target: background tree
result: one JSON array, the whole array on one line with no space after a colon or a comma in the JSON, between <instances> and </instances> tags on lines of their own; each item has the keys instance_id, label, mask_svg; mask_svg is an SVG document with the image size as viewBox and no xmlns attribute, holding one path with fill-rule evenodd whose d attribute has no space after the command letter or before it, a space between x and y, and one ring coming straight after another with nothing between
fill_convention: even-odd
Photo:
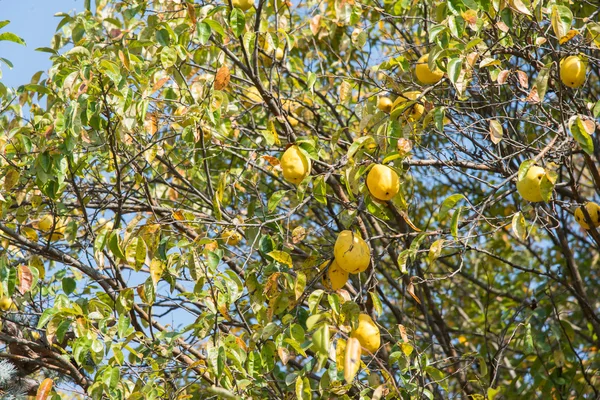
<instances>
[{"instance_id":1,"label":"background tree","mask_svg":"<svg viewBox=\"0 0 600 400\"><path fill-rule=\"evenodd\" d=\"M2 311L0 390L16 376L28 384L26 391L50 398L179 399L232 398L382 398L429 399L599 398L600 293L598 207L584 204L600 194L599 151L597 136L600 27L596 2L560 0L282 1L86 0L84 13L62 16L47 52L54 65L14 91L0 83L0 166L3 188L0 198L0 307Z\"/></svg>"}]
</instances>

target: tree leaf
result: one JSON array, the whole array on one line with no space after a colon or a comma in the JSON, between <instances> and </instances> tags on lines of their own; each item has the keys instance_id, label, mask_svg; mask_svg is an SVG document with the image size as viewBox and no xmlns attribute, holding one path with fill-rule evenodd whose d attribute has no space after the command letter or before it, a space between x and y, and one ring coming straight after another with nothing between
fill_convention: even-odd
<instances>
[{"instance_id":1,"label":"tree leaf","mask_svg":"<svg viewBox=\"0 0 600 400\"><path fill-rule=\"evenodd\" d=\"M573 116L569 121L569 128L571 133L575 139L579 144L584 152L585 152L589 155L593 155L594 149L594 144L592 138L588 132L587 128L580 116Z\"/></svg>"},{"instance_id":2,"label":"tree leaf","mask_svg":"<svg viewBox=\"0 0 600 400\"><path fill-rule=\"evenodd\" d=\"M276 261L280 263L289 266L291 269L293 267L291 255L285 252L276 250L268 253L269 256L271 257Z\"/></svg>"},{"instance_id":3,"label":"tree leaf","mask_svg":"<svg viewBox=\"0 0 600 400\"><path fill-rule=\"evenodd\" d=\"M198 42L202 45L206 45L208 42L210 38L212 32L211 28L207 23L203 22L198 22L197 24L196 35Z\"/></svg>"},{"instance_id":4,"label":"tree leaf","mask_svg":"<svg viewBox=\"0 0 600 400\"><path fill-rule=\"evenodd\" d=\"M15 34L10 32L3 32L5 33L0 33L0 41L8 41L23 45L26 45L25 41L21 38Z\"/></svg>"},{"instance_id":5,"label":"tree leaf","mask_svg":"<svg viewBox=\"0 0 600 400\"><path fill-rule=\"evenodd\" d=\"M273 212L277 207L280 202L285 196L288 192L287 190L280 190L272 194L268 201L268 212Z\"/></svg>"},{"instance_id":6,"label":"tree leaf","mask_svg":"<svg viewBox=\"0 0 600 400\"><path fill-rule=\"evenodd\" d=\"M460 200L465 199L465 196L462 194L453 194L445 199L440 208L438 215L438 221L440 222L444 220L447 216L450 210L453 209Z\"/></svg>"},{"instance_id":7,"label":"tree leaf","mask_svg":"<svg viewBox=\"0 0 600 400\"><path fill-rule=\"evenodd\" d=\"M516 11L523 14L528 16L532 16L531 12L528 8L523 2L523 0L509 0L509 3L511 7L512 8Z\"/></svg>"},{"instance_id":8,"label":"tree leaf","mask_svg":"<svg viewBox=\"0 0 600 400\"><path fill-rule=\"evenodd\" d=\"M4 177L4 182L3 186L5 191L9 192L19 181L20 175L19 171L11 168L6 173Z\"/></svg>"},{"instance_id":9,"label":"tree leaf","mask_svg":"<svg viewBox=\"0 0 600 400\"><path fill-rule=\"evenodd\" d=\"M538 97L540 102L543 102L547 89L549 76L550 74L550 69L552 64L550 63L541 69L538 74L535 80L534 88L536 88Z\"/></svg>"},{"instance_id":10,"label":"tree leaf","mask_svg":"<svg viewBox=\"0 0 600 400\"><path fill-rule=\"evenodd\" d=\"M528 172L531 166L535 165L535 160L525 160L527 161L523 161L519 167L518 176L518 180L520 181L524 179Z\"/></svg>"},{"instance_id":11,"label":"tree leaf","mask_svg":"<svg viewBox=\"0 0 600 400\"><path fill-rule=\"evenodd\" d=\"M164 263L160 260L155 258L151 260L150 267L150 274L154 287L156 287L164 271L165 267Z\"/></svg>"},{"instance_id":12,"label":"tree leaf","mask_svg":"<svg viewBox=\"0 0 600 400\"><path fill-rule=\"evenodd\" d=\"M244 31L246 22L244 12L237 8L233 8L230 15L230 25L233 32L235 36L241 36Z\"/></svg>"},{"instance_id":13,"label":"tree leaf","mask_svg":"<svg viewBox=\"0 0 600 400\"><path fill-rule=\"evenodd\" d=\"M52 390L53 386L53 379L49 378L45 378L39 386L37 390L35 400L46 400L50 394Z\"/></svg>"},{"instance_id":14,"label":"tree leaf","mask_svg":"<svg viewBox=\"0 0 600 400\"><path fill-rule=\"evenodd\" d=\"M568 7L560 5L553 5L551 11L551 24L554 32L556 36L559 41L566 36L570 29L573 19L573 15L571 11Z\"/></svg>"},{"instance_id":15,"label":"tree leaf","mask_svg":"<svg viewBox=\"0 0 600 400\"><path fill-rule=\"evenodd\" d=\"M361 351L362 351L360 343L357 339L353 337L349 337L345 345L344 364L343 363L344 377L345 381L349 384L353 383L354 378L358 372L360 365Z\"/></svg>"},{"instance_id":16,"label":"tree leaf","mask_svg":"<svg viewBox=\"0 0 600 400\"><path fill-rule=\"evenodd\" d=\"M111 251L117 259L124 260L126 260L126 257L121 247L120 240L120 236L118 231L117 230L113 230L110 235L109 241L108 242L108 246Z\"/></svg>"},{"instance_id":17,"label":"tree leaf","mask_svg":"<svg viewBox=\"0 0 600 400\"><path fill-rule=\"evenodd\" d=\"M428 254L428 264L431 265L434 261L438 259L441 254L445 240L443 239L439 239L437 240L431 244Z\"/></svg>"},{"instance_id":18,"label":"tree leaf","mask_svg":"<svg viewBox=\"0 0 600 400\"><path fill-rule=\"evenodd\" d=\"M491 141L495 144L498 144L503 138L503 128L501 124L497 120L493 119L491 120L490 121L490 137Z\"/></svg>"},{"instance_id":19,"label":"tree leaf","mask_svg":"<svg viewBox=\"0 0 600 400\"><path fill-rule=\"evenodd\" d=\"M215 78L214 84L214 88L217 90L221 90L225 89L228 85L230 80L230 72L228 66L224 64L217 71Z\"/></svg>"},{"instance_id":20,"label":"tree leaf","mask_svg":"<svg viewBox=\"0 0 600 400\"><path fill-rule=\"evenodd\" d=\"M451 233L454 238L458 238L458 226L460 215L462 211L462 207L460 205L453 214L451 224Z\"/></svg>"},{"instance_id":21,"label":"tree leaf","mask_svg":"<svg viewBox=\"0 0 600 400\"><path fill-rule=\"evenodd\" d=\"M327 199L326 194L327 190L327 186L323 175L318 175L313 182L313 195L316 201L322 204L327 204Z\"/></svg>"},{"instance_id":22,"label":"tree leaf","mask_svg":"<svg viewBox=\"0 0 600 400\"><path fill-rule=\"evenodd\" d=\"M512 219L512 230L516 237L523 241L527 238L527 229L525 221L525 218L521 212L517 212Z\"/></svg>"},{"instance_id":23,"label":"tree leaf","mask_svg":"<svg viewBox=\"0 0 600 400\"><path fill-rule=\"evenodd\" d=\"M448 72L448 76L452 83L454 84L458 81L462 67L463 63L462 59L458 58L453 58L448 62L448 66L447 68Z\"/></svg>"}]
</instances>

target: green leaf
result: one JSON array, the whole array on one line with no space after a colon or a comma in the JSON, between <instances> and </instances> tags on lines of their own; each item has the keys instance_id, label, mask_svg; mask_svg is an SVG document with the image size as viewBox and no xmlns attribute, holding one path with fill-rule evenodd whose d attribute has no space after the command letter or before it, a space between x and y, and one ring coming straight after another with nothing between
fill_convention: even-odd
<instances>
[{"instance_id":1,"label":"green leaf","mask_svg":"<svg viewBox=\"0 0 600 400\"><path fill-rule=\"evenodd\" d=\"M196 35L197 39L201 45L206 45L208 42L210 38L212 31L210 25L209 25L205 22L198 22L197 25Z\"/></svg>"},{"instance_id":2,"label":"green leaf","mask_svg":"<svg viewBox=\"0 0 600 400\"><path fill-rule=\"evenodd\" d=\"M382 303L379 297L376 292L373 291L369 292L373 304L373 308L375 312L378 316L381 316L383 312L383 308Z\"/></svg>"},{"instance_id":3,"label":"green leaf","mask_svg":"<svg viewBox=\"0 0 600 400\"><path fill-rule=\"evenodd\" d=\"M426 367L425 368L425 372L438 384L445 390L448 390L448 381L445 377L444 373L441 371L430 365Z\"/></svg>"},{"instance_id":4,"label":"green leaf","mask_svg":"<svg viewBox=\"0 0 600 400\"><path fill-rule=\"evenodd\" d=\"M102 60L100 63L100 71L107 75L115 85L119 85L121 78L120 68L114 63L108 60Z\"/></svg>"},{"instance_id":5,"label":"green leaf","mask_svg":"<svg viewBox=\"0 0 600 400\"><path fill-rule=\"evenodd\" d=\"M318 175L313 182L313 194L316 201L322 204L327 204L327 198L326 196L327 186L325 182L325 177L322 175Z\"/></svg>"},{"instance_id":6,"label":"green leaf","mask_svg":"<svg viewBox=\"0 0 600 400\"><path fill-rule=\"evenodd\" d=\"M300 298L303 294L306 287L306 283L307 279L306 275L302 272L300 270L297 274L294 285L294 291L296 300L300 299Z\"/></svg>"},{"instance_id":7,"label":"green leaf","mask_svg":"<svg viewBox=\"0 0 600 400\"><path fill-rule=\"evenodd\" d=\"M132 288L123 289L119 294L117 298L116 307L118 313L122 315L129 312L133 306L134 300L134 293Z\"/></svg>"},{"instance_id":8,"label":"green leaf","mask_svg":"<svg viewBox=\"0 0 600 400\"><path fill-rule=\"evenodd\" d=\"M431 265L434 261L438 259L441 254L445 240L443 239L438 239L431 245L429 250L428 257L428 264Z\"/></svg>"},{"instance_id":9,"label":"green leaf","mask_svg":"<svg viewBox=\"0 0 600 400\"><path fill-rule=\"evenodd\" d=\"M569 122L569 127L572 134L575 139L579 144L584 152L585 152L589 155L593 155L594 151L594 146L593 141L591 135L587 131L585 126L581 118L578 115L575 119L571 118Z\"/></svg>"},{"instance_id":10,"label":"green leaf","mask_svg":"<svg viewBox=\"0 0 600 400\"><path fill-rule=\"evenodd\" d=\"M10 25L10 21L8 20L4 20L0 21L0 29L8 25L9 23Z\"/></svg>"},{"instance_id":11,"label":"green leaf","mask_svg":"<svg viewBox=\"0 0 600 400\"><path fill-rule=\"evenodd\" d=\"M218 33L221 37L225 37L226 36L225 31L220 23L211 19L205 19L203 22L207 24L214 32Z\"/></svg>"},{"instance_id":12,"label":"green leaf","mask_svg":"<svg viewBox=\"0 0 600 400\"><path fill-rule=\"evenodd\" d=\"M570 9L571 8L561 5L553 5L551 13L551 24L554 32L556 36L559 41L569 32L573 19L573 14Z\"/></svg>"},{"instance_id":13,"label":"green leaf","mask_svg":"<svg viewBox=\"0 0 600 400\"><path fill-rule=\"evenodd\" d=\"M462 69L462 63L463 63L462 59L458 58L453 58L448 62L448 66L447 68L448 72L448 76L451 81L451 82L455 84L458 80Z\"/></svg>"},{"instance_id":14,"label":"green leaf","mask_svg":"<svg viewBox=\"0 0 600 400\"><path fill-rule=\"evenodd\" d=\"M76 283L74 279L70 277L66 277L62 279L62 287L64 292L68 295L73 293L76 287Z\"/></svg>"},{"instance_id":15,"label":"green leaf","mask_svg":"<svg viewBox=\"0 0 600 400\"><path fill-rule=\"evenodd\" d=\"M330 333L329 324L325 323L313 333L312 338L312 346L315 351L322 354L326 355L329 353L330 339Z\"/></svg>"},{"instance_id":16,"label":"green leaf","mask_svg":"<svg viewBox=\"0 0 600 400\"><path fill-rule=\"evenodd\" d=\"M495 400L497 395L500 394L500 389L491 388L491 387L487 389L487 396L488 400Z\"/></svg>"},{"instance_id":17,"label":"green leaf","mask_svg":"<svg viewBox=\"0 0 600 400\"><path fill-rule=\"evenodd\" d=\"M534 86L537 90L538 96L541 103L543 103L545 95L547 90L548 85L548 81L550 74L551 62L544 67L540 70L535 80Z\"/></svg>"},{"instance_id":18,"label":"green leaf","mask_svg":"<svg viewBox=\"0 0 600 400\"><path fill-rule=\"evenodd\" d=\"M9 32L3 32L5 33L0 33L0 41L8 41L23 45L26 45L25 41L21 38L13 33Z\"/></svg>"},{"instance_id":19,"label":"green leaf","mask_svg":"<svg viewBox=\"0 0 600 400\"><path fill-rule=\"evenodd\" d=\"M177 52L174 48L170 47L162 47L160 57L163 68L167 69L174 65L177 61L178 55L177 57Z\"/></svg>"},{"instance_id":20,"label":"green leaf","mask_svg":"<svg viewBox=\"0 0 600 400\"><path fill-rule=\"evenodd\" d=\"M230 25L233 32L235 36L241 36L244 31L246 22L244 12L237 8L233 8L230 15Z\"/></svg>"},{"instance_id":21,"label":"green leaf","mask_svg":"<svg viewBox=\"0 0 600 400\"><path fill-rule=\"evenodd\" d=\"M374 138L369 135L365 135L367 136L362 136L353 141L348 150L347 155L348 159L352 159L357 152L366 144L370 142L375 142Z\"/></svg>"},{"instance_id":22,"label":"green leaf","mask_svg":"<svg viewBox=\"0 0 600 400\"><path fill-rule=\"evenodd\" d=\"M519 168L518 175L518 180L520 181L524 179L528 172L531 166L535 165L535 160L527 160L523 162L522 162Z\"/></svg>"},{"instance_id":23,"label":"green leaf","mask_svg":"<svg viewBox=\"0 0 600 400\"><path fill-rule=\"evenodd\" d=\"M451 224L451 232L452 236L456 239L458 236L458 224L462 208L460 205L453 214Z\"/></svg>"},{"instance_id":24,"label":"green leaf","mask_svg":"<svg viewBox=\"0 0 600 400\"><path fill-rule=\"evenodd\" d=\"M39 319L37 326L37 329L42 329L54 315L58 313L58 310L54 308L46 308Z\"/></svg>"},{"instance_id":25,"label":"green leaf","mask_svg":"<svg viewBox=\"0 0 600 400\"><path fill-rule=\"evenodd\" d=\"M542 178L540 185L540 190L542 198L545 202L549 202L552 196L557 175L555 171L548 171Z\"/></svg>"},{"instance_id":26,"label":"green leaf","mask_svg":"<svg viewBox=\"0 0 600 400\"><path fill-rule=\"evenodd\" d=\"M268 212L273 212L277 207L280 202L287 193L289 191L285 190L280 190L272 194L268 201Z\"/></svg>"},{"instance_id":27,"label":"green leaf","mask_svg":"<svg viewBox=\"0 0 600 400\"><path fill-rule=\"evenodd\" d=\"M599 118L600 116L600 101L597 101L593 109L593 112L594 118Z\"/></svg>"},{"instance_id":28,"label":"green leaf","mask_svg":"<svg viewBox=\"0 0 600 400\"><path fill-rule=\"evenodd\" d=\"M431 27L429 31L429 41L431 42L435 42L436 37L440 35L440 34L448 29L445 25L436 25L432 27Z\"/></svg>"},{"instance_id":29,"label":"green leaf","mask_svg":"<svg viewBox=\"0 0 600 400\"><path fill-rule=\"evenodd\" d=\"M440 222L444 220L447 216L450 210L453 209L460 200L465 199L465 196L462 194L453 194L445 199L442 204L439 211L438 216L438 221Z\"/></svg>"},{"instance_id":30,"label":"green leaf","mask_svg":"<svg viewBox=\"0 0 600 400\"><path fill-rule=\"evenodd\" d=\"M108 246L111 251L115 256L118 259L122 260L126 260L126 257L121 247L120 242L120 237L118 231L115 230L111 232L110 237L108 242Z\"/></svg>"}]
</instances>

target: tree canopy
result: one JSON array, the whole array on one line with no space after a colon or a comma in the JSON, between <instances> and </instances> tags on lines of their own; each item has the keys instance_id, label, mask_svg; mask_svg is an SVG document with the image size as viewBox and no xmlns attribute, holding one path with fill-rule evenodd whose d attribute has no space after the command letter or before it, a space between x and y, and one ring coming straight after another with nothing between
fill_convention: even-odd
<instances>
[{"instance_id":1,"label":"tree canopy","mask_svg":"<svg viewBox=\"0 0 600 400\"><path fill-rule=\"evenodd\" d=\"M87 0L80 14L59 13L57 31L44 49L53 65L18 88L0 87L0 390L5 399L37 394L39 399L206 399L215 398L334 399L596 399L600 397L600 232L600 187L598 121L600 114L600 10L593 0L335 0L319 1L241 0ZM18 35L4 30L0 39L24 44ZM9 53L0 60L11 68Z\"/></svg>"}]
</instances>

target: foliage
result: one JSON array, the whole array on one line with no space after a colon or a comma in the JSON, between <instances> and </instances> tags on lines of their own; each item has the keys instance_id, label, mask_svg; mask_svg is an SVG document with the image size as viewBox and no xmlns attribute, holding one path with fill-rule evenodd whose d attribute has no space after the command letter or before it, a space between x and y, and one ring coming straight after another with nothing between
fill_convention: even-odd
<instances>
[{"instance_id":1,"label":"foliage","mask_svg":"<svg viewBox=\"0 0 600 400\"><path fill-rule=\"evenodd\" d=\"M593 1L545 0L340 0L291 2L258 0L245 12L227 2L179 0L86 1L83 13L63 14L49 46L38 50L48 53L53 66L14 90L0 84L0 177L0 296L8 298L0 337L21 378L62 380L52 388L52 398L84 397L117 399L298 398L433 399L598 398L600 383L600 313L599 232L579 228L572 215L576 207L598 198L600 148L596 134L600 107L599 10ZM338 233L345 229L364 238L372 253L367 271L352 275L344 288L332 292L322 284ZM389 201L376 201L364 182L374 162L390 166L400 177L400 192ZM278 160L291 143L313 161L310 173L298 186L285 181ZM381 331L381 346L377 352L361 351L351 334L362 311L372 316ZM540 188L544 202L530 203L518 196L516 183L534 163L546 169ZM560 83L560 59L579 54L587 67L586 82L578 89ZM443 80L422 86L413 75L418 58L428 53L428 68L442 70ZM244 236L241 242L232 239L233 230ZM49 396L52 381L41 388Z\"/></svg>"}]
</instances>

